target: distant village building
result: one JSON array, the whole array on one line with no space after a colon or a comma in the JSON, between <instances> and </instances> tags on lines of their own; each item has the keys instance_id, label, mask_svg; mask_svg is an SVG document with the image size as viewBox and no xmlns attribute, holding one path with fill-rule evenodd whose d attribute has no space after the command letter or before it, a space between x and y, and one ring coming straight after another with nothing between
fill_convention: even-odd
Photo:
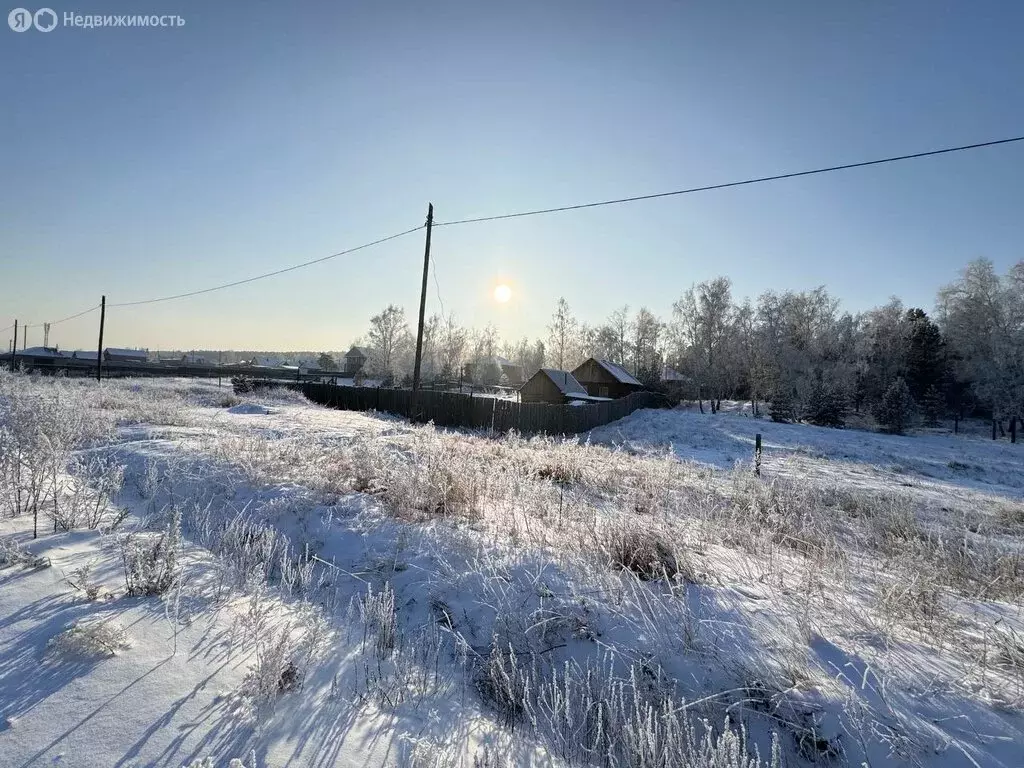
<instances>
[{"instance_id":1,"label":"distant village building","mask_svg":"<svg viewBox=\"0 0 1024 768\"><path fill-rule=\"evenodd\" d=\"M500 375L500 379L492 383L518 387L524 382L524 372L522 367L501 356L495 356L476 363L472 362L465 364L463 368L465 377L472 380L476 379L478 365L489 363L493 363L493 367Z\"/></svg>"},{"instance_id":2,"label":"distant village building","mask_svg":"<svg viewBox=\"0 0 1024 768\"><path fill-rule=\"evenodd\" d=\"M110 363L146 363L148 360L148 350L140 349L106 348L103 353L104 361Z\"/></svg>"},{"instance_id":3,"label":"distant village building","mask_svg":"<svg viewBox=\"0 0 1024 768\"><path fill-rule=\"evenodd\" d=\"M98 355L97 351L93 350L76 350L70 354L70 358L77 360L91 362L95 363Z\"/></svg>"},{"instance_id":4,"label":"distant village building","mask_svg":"<svg viewBox=\"0 0 1024 768\"><path fill-rule=\"evenodd\" d=\"M342 371L346 376L354 376L362 371L370 356L371 352L367 347L354 346L344 355L344 363Z\"/></svg>"},{"instance_id":5,"label":"distant village building","mask_svg":"<svg viewBox=\"0 0 1024 768\"><path fill-rule=\"evenodd\" d=\"M273 356L257 356L246 362L244 364L257 367L279 368L289 365L289 361Z\"/></svg>"},{"instance_id":6,"label":"distant village building","mask_svg":"<svg viewBox=\"0 0 1024 768\"><path fill-rule=\"evenodd\" d=\"M572 374L591 396L614 399L623 397L643 389L643 384L621 366L610 361L590 358L573 370Z\"/></svg>"},{"instance_id":7,"label":"distant village building","mask_svg":"<svg viewBox=\"0 0 1024 768\"><path fill-rule=\"evenodd\" d=\"M570 372L554 369L542 368L519 389L521 401L525 403L540 403L561 404L576 401L597 401L605 398L591 396L575 377Z\"/></svg>"},{"instance_id":8,"label":"distant village building","mask_svg":"<svg viewBox=\"0 0 1024 768\"><path fill-rule=\"evenodd\" d=\"M16 351L14 357L16 364L31 368L54 366L59 360L66 359L66 356L55 347L47 347L39 346L37 347L30 347Z\"/></svg>"}]
</instances>

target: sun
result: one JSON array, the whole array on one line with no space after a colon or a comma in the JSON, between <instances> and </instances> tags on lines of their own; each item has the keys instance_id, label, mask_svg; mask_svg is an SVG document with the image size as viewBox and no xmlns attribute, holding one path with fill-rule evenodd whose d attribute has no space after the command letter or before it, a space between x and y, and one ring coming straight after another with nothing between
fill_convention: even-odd
<instances>
[{"instance_id":1,"label":"sun","mask_svg":"<svg viewBox=\"0 0 1024 768\"><path fill-rule=\"evenodd\" d=\"M493 295L495 300L499 303L506 303L512 298L512 290L507 284L499 284L494 288Z\"/></svg>"}]
</instances>

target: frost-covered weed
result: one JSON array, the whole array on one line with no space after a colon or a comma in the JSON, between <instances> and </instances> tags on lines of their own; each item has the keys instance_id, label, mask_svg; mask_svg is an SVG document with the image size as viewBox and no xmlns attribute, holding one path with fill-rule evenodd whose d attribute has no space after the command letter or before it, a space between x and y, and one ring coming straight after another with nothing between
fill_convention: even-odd
<instances>
[{"instance_id":1,"label":"frost-covered weed","mask_svg":"<svg viewBox=\"0 0 1024 768\"><path fill-rule=\"evenodd\" d=\"M613 567L633 572L641 580L653 580L664 579L671 583L696 583L698 578L682 551L679 542L672 537L667 526L647 520L616 517L604 524L599 535L602 548L606 551Z\"/></svg>"},{"instance_id":2,"label":"frost-covered weed","mask_svg":"<svg viewBox=\"0 0 1024 768\"><path fill-rule=\"evenodd\" d=\"M207 757L200 759L196 759L181 768L220 768L220 766L226 766L226 768L259 768L254 750L244 764L240 758L232 758L226 763L216 761L213 757Z\"/></svg>"},{"instance_id":3,"label":"frost-covered weed","mask_svg":"<svg viewBox=\"0 0 1024 768\"><path fill-rule=\"evenodd\" d=\"M61 657L90 656L115 656L121 651L130 647L126 631L114 619L90 619L77 621L48 642L47 649L50 654Z\"/></svg>"},{"instance_id":4,"label":"frost-covered weed","mask_svg":"<svg viewBox=\"0 0 1024 768\"><path fill-rule=\"evenodd\" d=\"M127 511L113 506L114 499L124 486L125 466L110 455L90 454L73 458L68 468L73 478L63 500L53 511L54 528L67 531L80 527L94 529L103 526L109 530L116 528L127 517Z\"/></svg>"},{"instance_id":5,"label":"frost-covered weed","mask_svg":"<svg viewBox=\"0 0 1024 768\"><path fill-rule=\"evenodd\" d=\"M180 575L178 559L181 536L181 516L178 510L172 509L166 529L159 534L135 533L125 535L121 541L121 552L126 591L129 596L154 596L164 594L173 587Z\"/></svg>"},{"instance_id":6,"label":"frost-covered weed","mask_svg":"<svg viewBox=\"0 0 1024 768\"><path fill-rule=\"evenodd\" d=\"M26 551L11 537L0 537L0 569L18 565L23 565L34 568L42 568L49 567L49 560L44 557L37 557Z\"/></svg>"}]
</instances>

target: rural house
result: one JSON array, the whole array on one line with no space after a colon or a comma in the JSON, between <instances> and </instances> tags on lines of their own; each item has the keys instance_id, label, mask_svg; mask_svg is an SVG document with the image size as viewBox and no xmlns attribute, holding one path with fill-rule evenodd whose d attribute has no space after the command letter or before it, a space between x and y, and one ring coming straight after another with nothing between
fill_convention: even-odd
<instances>
[{"instance_id":1,"label":"rural house","mask_svg":"<svg viewBox=\"0 0 1024 768\"><path fill-rule=\"evenodd\" d=\"M354 346L344 355L343 373L347 376L352 376L361 372L370 356L370 350L365 347Z\"/></svg>"},{"instance_id":2,"label":"rural house","mask_svg":"<svg viewBox=\"0 0 1024 768\"><path fill-rule=\"evenodd\" d=\"M475 380L478 366L489 361L493 361L494 369L500 372L502 378L497 381L484 383L502 384L506 382L511 386L518 386L523 384L524 378L523 368L504 357L494 356L493 358L485 359L477 363L471 362L465 364L463 368L466 378Z\"/></svg>"},{"instance_id":3,"label":"rural house","mask_svg":"<svg viewBox=\"0 0 1024 768\"><path fill-rule=\"evenodd\" d=\"M285 366L289 364L287 360L274 356L255 356L251 360L243 362L243 364L255 367L277 368Z\"/></svg>"},{"instance_id":4,"label":"rural house","mask_svg":"<svg viewBox=\"0 0 1024 768\"><path fill-rule=\"evenodd\" d=\"M562 370L542 368L519 389L522 403L542 403L561 404L577 400L595 400L574 377L571 373Z\"/></svg>"},{"instance_id":5,"label":"rural house","mask_svg":"<svg viewBox=\"0 0 1024 768\"><path fill-rule=\"evenodd\" d=\"M146 363L148 360L148 350L140 349L105 348L104 351L104 361L111 363Z\"/></svg>"},{"instance_id":6,"label":"rural house","mask_svg":"<svg viewBox=\"0 0 1024 768\"><path fill-rule=\"evenodd\" d=\"M626 371L622 366L607 360L601 360L594 358L590 358L573 370L572 374L591 396L617 399L643 389L642 383Z\"/></svg>"},{"instance_id":7,"label":"rural house","mask_svg":"<svg viewBox=\"0 0 1024 768\"><path fill-rule=\"evenodd\" d=\"M37 347L30 347L19 350L13 353L15 362L18 364L30 369L38 367L54 366L58 360L62 359L66 356L55 347L47 347L39 346Z\"/></svg>"}]
</instances>

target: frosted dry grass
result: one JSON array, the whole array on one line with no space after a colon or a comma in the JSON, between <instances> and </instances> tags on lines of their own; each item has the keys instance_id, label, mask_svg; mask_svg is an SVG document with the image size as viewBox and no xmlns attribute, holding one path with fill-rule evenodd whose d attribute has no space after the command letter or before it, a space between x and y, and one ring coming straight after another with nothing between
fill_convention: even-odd
<instances>
[{"instance_id":1,"label":"frosted dry grass","mask_svg":"<svg viewBox=\"0 0 1024 768\"><path fill-rule=\"evenodd\" d=\"M950 684L970 693L979 674L975 634L992 631L983 621L965 622L954 606L958 600L997 599L1020 602L1019 541L993 533L965 539L955 526L920 532L935 522L933 513L908 494L883 494L754 480L745 468L718 476L658 455L641 456L567 441L511 437L495 440L416 428L403 435L378 438L355 436L347 445L287 440L241 443L247 474L264 482L300 481L318 492L342 495L353 490L371 494L389 514L408 522L470 527L474 536L516 548L542 551L563 569L582 575L580 588L593 586L593 568L622 569L665 583L670 595L675 581L722 583L722 578L773 585L774 611L787 617L766 632L768 646L780 659L759 670L743 669L753 688L770 682L780 692L802 685L827 687L827 677L806 661L808 641L819 632L841 641L878 635L893 643L909 638L916 642L936 642L955 670ZM986 688L1002 701L1021 702L1019 669L983 671ZM222 443L221 458L230 462L232 450Z\"/></svg>"},{"instance_id":2,"label":"frosted dry grass","mask_svg":"<svg viewBox=\"0 0 1024 768\"><path fill-rule=\"evenodd\" d=\"M244 574L238 588L273 582L276 569L299 595L316 580L313 566L258 508L241 505L226 529L208 496L230 499L233 485L299 485L319 500L368 493L383 513L409 527L411 548L439 565L428 578L434 622L412 626L375 591L359 613L365 632L357 696L387 704L428 696L452 684L426 674L445 648L453 649L477 695L511 726L528 729L569 762L650 765L650 744L675 744L689 756L724 738L735 762L692 762L685 765L736 765L737 726L766 723L802 750L835 758L841 734L820 726L830 707L840 707L847 741L887 739L895 752L914 740L836 684L809 651L822 638L848 648L874 647L872 664L895 680L901 679L901 647L908 642L936 650L946 666L942 686L1016 708L1022 705L1019 629L977 609L992 600L1020 608L1020 504L1003 500L981 509L936 510L910 492L883 493L754 479L747 467L717 474L661 454L640 454L555 439L485 438L418 427L380 436L356 435L346 440L280 438L245 428L213 437L198 445L222 467L211 473L168 480L150 466L131 481L155 499L172 487L189 530L225 562L225 573ZM163 382L156 409L138 403L130 384L103 393L107 427L146 416L150 423L182 423L193 394ZM283 677L284 641L265 649L264 693ZM691 608L694 595L713 596L721 617L742 617L756 604L757 619L710 621ZM692 664L719 670L710 694L685 682ZM483 607L469 617L456 614L451 584ZM696 744L702 721L719 725L728 717L734 728L715 727ZM601 702L600 718L579 702ZM612 742L623 751L615 757L602 749ZM663 713L682 713L674 726ZM204 501L192 496L201 485Z\"/></svg>"},{"instance_id":3,"label":"frosted dry grass","mask_svg":"<svg viewBox=\"0 0 1024 768\"><path fill-rule=\"evenodd\" d=\"M71 659L96 656L112 657L129 648L130 644L126 630L113 618L93 618L77 621L49 641L46 649L48 657L52 659Z\"/></svg>"},{"instance_id":4,"label":"frosted dry grass","mask_svg":"<svg viewBox=\"0 0 1024 768\"><path fill-rule=\"evenodd\" d=\"M275 455L263 464L268 479L280 470L273 466L314 468L304 479L310 487L334 493L356 490L371 493L389 513L403 520L466 526L489 540L542 551L565 569L584 574L597 564L654 577L670 558L687 566L673 569L690 582L734 580L773 584L777 611L793 617L788 638L773 643L791 650L821 631L840 641L878 635L894 643L909 637L918 643L936 641L954 670L950 684L970 692L979 673L974 635L993 631L990 625L958 615L956 604L965 600L1000 600L1019 605L1022 585L1020 539L1000 534L996 525L984 530L987 518L1007 519L1018 507L1003 501L995 516L983 509L975 515L981 535L972 533L969 516L948 515L944 521L910 494L868 492L753 479L747 468L717 476L661 456L639 456L569 441L510 437L498 440L418 429L398 438L355 438L346 446L313 445L307 462L301 445L266 446ZM1003 701L1020 703L1019 668L985 674L987 688ZM791 684L824 685L821 673L781 659ZM753 678L781 679L773 671ZM288 471L276 478L295 478Z\"/></svg>"}]
</instances>

